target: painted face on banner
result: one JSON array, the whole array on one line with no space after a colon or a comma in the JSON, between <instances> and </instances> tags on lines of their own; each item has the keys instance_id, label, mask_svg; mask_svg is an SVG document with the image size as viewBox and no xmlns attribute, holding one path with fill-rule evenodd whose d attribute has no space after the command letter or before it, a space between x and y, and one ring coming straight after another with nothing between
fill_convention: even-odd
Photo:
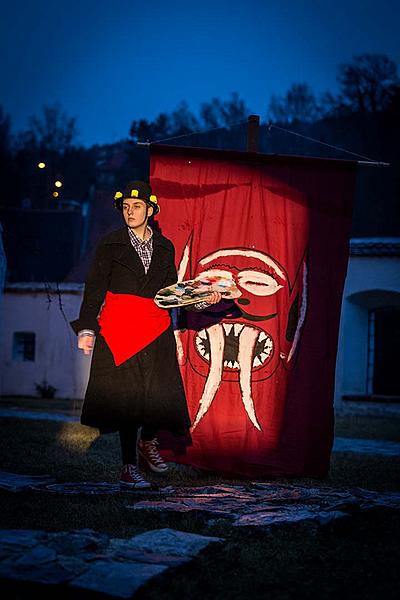
<instances>
[{"instance_id":1,"label":"painted face on banner","mask_svg":"<svg viewBox=\"0 0 400 600\"><path fill-rule=\"evenodd\" d=\"M238 382L237 389L250 420L257 429L261 429L252 397L252 384L272 378L280 362L290 367L302 327L306 309L305 285L306 279L306 263L302 265L301 278L291 290L286 272L271 256L253 249L229 248L214 252L200 260L195 275L220 275L231 277L242 294L236 301L236 309L229 315L215 323L189 331L188 358L191 367L195 373L206 379L203 394L193 426L193 430L205 416L223 382Z\"/></svg>"},{"instance_id":2,"label":"painted face on banner","mask_svg":"<svg viewBox=\"0 0 400 600\"><path fill-rule=\"evenodd\" d=\"M305 240L287 250L290 240L286 243L283 253L279 243L274 250L272 242L267 243L261 230L259 246L255 233L250 246L232 245L216 248L201 256L192 270L191 277L221 275L232 279L241 293L240 297L229 303L221 303L204 312L189 314L188 340L180 346L181 360L192 373L192 378L200 378L202 390L193 420L193 432L207 416L208 412L219 399L225 388L241 402L249 420L255 429L262 431L262 420L258 414L264 411L257 404L255 397L267 396L266 387L274 386L276 399L281 395L281 388L286 385L286 378L278 375L279 368L290 369L294 363L295 354L298 348L307 308L307 272ZM275 198L275 204L269 208L269 215L273 219L274 207L279 212L283 210L279 198ZM196 241L195 237L185 250L182 259L187 261L191 248Z\"/></svg>"}]
</instances>

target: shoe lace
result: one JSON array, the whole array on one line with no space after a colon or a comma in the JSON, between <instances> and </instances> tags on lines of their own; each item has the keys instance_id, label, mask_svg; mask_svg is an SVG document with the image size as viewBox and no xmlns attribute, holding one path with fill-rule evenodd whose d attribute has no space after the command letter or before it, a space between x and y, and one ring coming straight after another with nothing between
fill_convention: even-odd
<instances>
[{"instance_id":1,"label":"shoe lace","mask_svg":"<svg viewBox=\"0 0 400 600\"><path fill-rule=\"evenodd\" d=\"M135 465L129 464L128 464L124 466L124 470L128 473L131 478L137 482L143 482L145 481Z\"/></svg>"},{"instance_id":2,"label":"shoe lace","mask_svg":"<svg viewBox=\"0 0 400 600\"><path fill-rule=\"evenodd\" d=\"M159 444L159 443L156 438L152 440L144 440L142 441L144 449L150 457L155 462L162 464L164 464L164 462L157 448Z\"/></svg>"}]
</instances>

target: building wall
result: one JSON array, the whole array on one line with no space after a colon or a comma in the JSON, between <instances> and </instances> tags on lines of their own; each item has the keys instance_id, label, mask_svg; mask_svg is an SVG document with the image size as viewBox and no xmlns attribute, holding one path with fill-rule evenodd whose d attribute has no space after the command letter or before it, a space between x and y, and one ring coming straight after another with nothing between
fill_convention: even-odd
<instances>
[{"instance_id":1,"label":"building wall","mask_svg":"<svg viewBox=\"0 0 400 600\"><path fill-rule=\"evenodd\" d=\"M0 222L0 302L1 300L1 296L3 291L6 273L7 264L2 237L2 232L3 230Z\"/></svg>"},{"instance_id":2,"label":"building wall","mask_svg":"<svg viewBox=\"0 0 400 600\"><path fill-rule=\"evenodd\" d=\"M374 309L392 306L400 306L400 256L350 256L348 269L343 296L336 368L335 403L338 408L342 404L342 395L367 395L371 393L368 383L368 361L374 358L368 355L369 312Z\"/></svg>"},{"instance_id":3,"label":"building wall","mask_svg":"<svg viewBox=\"0 0 400 600\"><path fill-rule=\"evenodd\" d=\"M0 311L1 307L3 298L3 291L6 274L7 263L2 238L2 232L3 230L0 222ZM2 326L2 322L0 318L0 336L1 334Z\"/></svg>"},{"instance_id":4,"label":"building wall","mask_svg":"<svg viewBox=\"0 0 400 600\"><path fill-rule=\"evenodd\" d=\"M55 396L61 398L83 398L86 387L91 357L85 355L77 349L76 336L68 322L78 316L82 295L82 285L69 286L67 291L61 289L60 296L54 290L48 295L42 288L39 290L22 284L6 287L1 308L1 326L0 358L1 362L0 395L19 395L38 396L36 385L44 381L57 389ZM15 332L33 332L36 336L35 361L21 361L13 359L13 337ZM61 297L62 311L60 306Z\"/></svg>"}]
</instances>

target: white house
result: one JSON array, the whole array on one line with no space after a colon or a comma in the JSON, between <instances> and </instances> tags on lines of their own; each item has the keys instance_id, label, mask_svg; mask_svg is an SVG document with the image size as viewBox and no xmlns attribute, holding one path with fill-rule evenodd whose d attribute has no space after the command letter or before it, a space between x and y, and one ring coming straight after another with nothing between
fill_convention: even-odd
<instances>
[{"instance_id":1,"label":"white house","mask_svg":"<svg viewBox=\"0 0 400 600\"><path fill-rule=\"evenodd\" d=\"M347 400L359 400L363 401L376 400L400 400L400 382L397 372L400 355L400 238L352 238L350 245L350 255L343 297L336 369L335 407L340 408Z\"/></svg>"},{"instance_id":2,"label":"white house","mask_svg":"<svg viewBox=\"0 0 400 600\"><path fill-rule=\"evenodd\" d=\"M87 383L90 362L90 358L77 349L76 336L68 322L78 315L83 293L83 284L64 283L59 285L39 283L15 283L6 285L4 292L0 320L0 363L1 367L0 386L0 396L40 396L37 385L50 392L51 387L55 388L55 396L61 398L83 398Z\"/></svg>"}]
</instances>

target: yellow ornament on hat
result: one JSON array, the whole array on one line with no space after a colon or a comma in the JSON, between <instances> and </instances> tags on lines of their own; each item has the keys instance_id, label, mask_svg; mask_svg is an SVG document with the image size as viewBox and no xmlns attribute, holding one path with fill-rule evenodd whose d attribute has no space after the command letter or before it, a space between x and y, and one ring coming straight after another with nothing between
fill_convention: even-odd
<instances>
[{"instance_id":1,"label":"yellow ornament on hat","mask_svg":"<svg viewBox=\"0 0 400 600\"><path fill-rule=\"evenodd\" d=\"M156 195L150 195L149 200L154 203L157 204L158 204L158 203Z\"/></svg>"},{"instance_id":2,"label":"yellow ornament on hat","mask_svg":"<svg viewBox=\"0 0 400 600\"><path fill-rule=\"evenodd\" d=\"M135 197L138 198L139 196L139 191L136 189L132 189L131 192L131 197Z\"/></svg>"},{"instance_id":3,"label":"yellow ornament on hat","mask_svg":"<svg viewBox=\"0 0 400 600\"><path fill-rule=\"evenodd\" d=\"M119 191L117 191L114 196L115 201L116 200L123 197L123 194Z\"/></svg>"}]
</instances>

